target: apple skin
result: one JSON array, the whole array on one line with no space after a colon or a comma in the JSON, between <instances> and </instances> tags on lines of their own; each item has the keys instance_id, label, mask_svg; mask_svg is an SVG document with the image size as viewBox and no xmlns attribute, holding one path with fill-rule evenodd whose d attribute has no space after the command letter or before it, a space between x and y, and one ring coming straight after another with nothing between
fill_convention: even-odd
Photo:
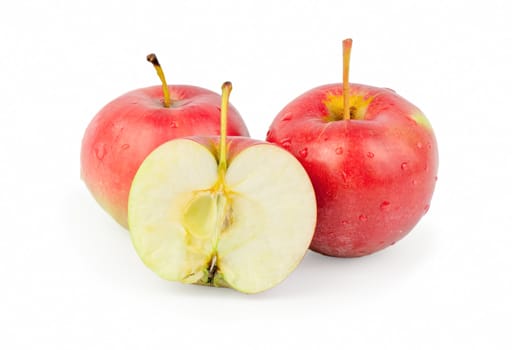
<instances>
[{"instance_id":1,"label":"apple skin","mask_svg":"<svg viewBox=\"0 0 512 350\"><path fill-rule=\"evenodd\" d=\"M326 255L340 257L356 257L370 254L393 244L408 233L428 210L437 179L438 155L436 139L429 122L418 108L389 89L355 84L350 85L351 106L355 105L357 110L355 119L346 120L332 120L332 115L341 116L343 108L343 93L341 84L329 84L312 89L289 103L276 117L267 133L267 141L277 144L291 152L302 164L311 178L317 198L317 226L310 249Z\"/></svg>"},{"instance_id":2,"label":"apple skin","mask_svg":"<svg viewBox=\"0 0 512 350\"><path fill-rule=\"evenodd\" d=\"M163 106L162 86L155 86L138 89L127 93L115 99L102 108L89 124L83 137L81 151L81 177L98 203L121 225L127 229L127 205L130 186L137 169L150 152L163 143L176 138L194 135L218 135L220 131L220 113L221 97L216 93L200 87L182 85L169 85L172 104L168 109ZM248 136L249 134L244 122L237 110L229 104L227 134L235 136Z\"/></svg>"},{"instance_id":3,"label":"apple skin","mask_svg":"<svg viewBox=\"0 0 512 350\"><path fill-rule=\"evenodd\" d=\"M240 153L246 149L250 147L262 144L271 144L270 142L249 138L251 137L239 136L230 136L226 138L227 149L226 158L228 167L232 160ZM184 138L198 143L202 145L210 151L218 161L220 150L219 148L220 136L215 135L211 136L196 135L198 136L189 136Z\"/></svg>"}]
</instances>

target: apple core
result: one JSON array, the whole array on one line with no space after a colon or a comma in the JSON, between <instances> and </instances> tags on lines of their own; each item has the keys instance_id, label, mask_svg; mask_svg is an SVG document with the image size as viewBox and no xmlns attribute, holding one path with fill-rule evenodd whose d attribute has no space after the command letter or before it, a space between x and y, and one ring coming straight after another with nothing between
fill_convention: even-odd
<instances>
[{"instance_id":1,"label":"apple core","mask_svg":"<svg viewBox=\"0 0 512 350\"><path fill-rule=\"evenodd\" d=\"M232 210L228 196L223 190L219 190L213 189L196 193L187 205L184 211L182 222L186 232L187 247L195 254L201 255L205 258L207 270L200 274L197 272L192 273L189 277L196 276L200 280L190 280L186 278L190 283L195 283L211 285L214 283L218 285L222 283L216 274L218 270L217 265L218 258L217 253L218 242L221 236L230 226L232 214Z\"/></svg>"}]
</instances>

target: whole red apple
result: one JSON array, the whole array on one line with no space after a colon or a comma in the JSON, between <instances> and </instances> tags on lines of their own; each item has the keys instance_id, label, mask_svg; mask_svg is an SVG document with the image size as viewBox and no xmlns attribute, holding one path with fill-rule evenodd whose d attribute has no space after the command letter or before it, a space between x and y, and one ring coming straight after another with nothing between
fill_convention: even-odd
<instances>
[{"instance_id":1,"label":"whole red apple","mask_svg":"<svg viewBox=\"0 0 512 350\"><path fill-rule=\"evenodd\" d=\"M131 91L110 102L99 111L87 128L83 138L81 152L81 177L98 203L122 226L127 227L127 206L130 187L135 173L148 154L164 142L180 137L198 135L219 135L220 131L219 113L221 104L220 94L199 87L182 85L167 85L163 77L164 88L156 86ZM226 134L236 136L248 136L248 131L241 117L234 107L230 105L228 113L229 127ZM160 67L156 61L157 72L161 73ZM157 58L150 55L148 60Z\"/></svg>"},{"instance_id":2,"label":"whole red apple","mask_svg":"<svg viewBox=\"0 0 512 350\"><path fill-rule=\"evenodd\" d=\"M277 115L268 133L267 140L283 147L297 157L308 173L315 189L318 208L316 231L311 246L312 250L331 256L346 257L363 256L385 248L405 236L428 210L437 178L438 156L436 140L430 123L418 108L389 89L348 83L348 63L345 63L345 73L344 84L334 84L317 87L303 94L290 103Z\"/></svg>"}]
</instances>

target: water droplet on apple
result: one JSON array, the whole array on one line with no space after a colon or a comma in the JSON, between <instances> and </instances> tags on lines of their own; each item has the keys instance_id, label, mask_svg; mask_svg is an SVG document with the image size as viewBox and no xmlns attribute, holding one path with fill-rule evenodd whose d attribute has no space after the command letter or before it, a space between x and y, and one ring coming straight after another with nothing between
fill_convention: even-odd
<instances>
[{"instance_id":1,"label":"water droplet on apple","mask_svg":"<svg viewBox=\"0 0 512 350\"><path fill-rule=\"evenodd\" d=\"M362 214L359 216L359 219L360 221L365 222L369 219L368 218L366 215Z\"/></svg>"},{"instance_id":2,"label":"water droplet on apple","mask_svg":"<svg viewBox=\"0 0 512 350\"><path fill-rule=\"evenodd\" d=\"M130 148L130 145L128 144L123 144L121 147L122 150L126 150Z\"/></svg>"},{"instance_id":3,"label":"water droplet on apple","mask_svg":"<svg viewBox=\"0 0 512 350\"><path fill-rule=\"evenodd\" d=\"M417 148L422 149L423 147L423 143L419 142L416 144Z\"/></svg>"},{"instance_id":4,"label":"water droplet on apple","mask_svg":"<svg viewBox=\"0 0 512 350\"><path fill-rule=\"evenodd\" d=\"M401 162L401 169L404 171L408 169L408 165L407 162L403 162L402 164Z\"/></svg>"},{"instance_id":5,"label":"water droplet on apple","mask_svg":"<svg viewBox=\"0 0 512 350\"><path fill-rule=\"evenodd\" d=\"M289 149L291 145L291 140L288 138L286 138L280 141L281 146L287 149Z\"/></svg>"},{"instance_id":6,"label":"water droplet on apple","mask_svg":"<svg viewBox=\"0 0 512 350\"><path fill-rule=\"evenodd\" d=\"M101 143L101 144L96 145L94 149L95 154L98 160L102 160L105 156L107 152L105 144Z\"/></svg>"},{"instance_id":7,"label":"water droplet on apple","mask_svg":"<svg viewBox=\"0 0 512 350\"><path fill-rule=\"evenodd\" d=\"M289 113L286 113L283 117L281 121L288 121L292 119L292 113L288 112Z\"/></svg>"},{"instance_id":8,"label":"water droplet on apple","mask_svg":"<svg viewBox=\"0 0 512 350\"><path fill-rule=\"evenodd\" d=\"M390 202L388 201L383 201L380 205L380 209L383 210L385 210L389 208L390 206Z\"/></svg>"},{"instance_id":9,"label":"water droplet on apple","mask_svg":"<svg viewBox=\"0 0 512 350\"><path fill-rule=\"evenodd\" d=\"M350 222L347 220L342 220L341 223L342 225L346 225Z\"/></svg>"},{"instance_id":10,"label":"water droplet on apple","mask_svg":"<svg viewBox=\"0 0 512 350\"><path fill-rule=\"evenodd\" d=\"M335 153L338 155L344 154L343 153L343 149L342 147L338 147L335 149Z\"/></svg>"},{"instance_id":11,"label":"water droplet on apple","mask_svg":"<svg viewBox=\"0 0 512 350\"><path fill-rule=\"evenodd\" d=\"M306 148L303 149L299 151L299 156L303 158L306 158L308 154L308 149Z\"/></svg>"},{"instance_id":12,"label":"water droplet on apple","mask_svg":"<svg viewBox=\"0 0 512 350\"><path fill-rule=\"evenodd\" d=\"M368 152L367 155L367 157L371 159L372 158L374 158L374 153L372 152Z\"/></svg>"},{"instance_id":13,"label":"water droplet on apple","mask_svg":"<svg viewBox=\"0 0 512 350\"><path fill-rule=\"evenodd\" d=\"M173 121L172 121L169 126L171 127L169 128L177 128L178 126L177 122Z\"/></svg>"},{"instance_id":14,"label":"water droplet on apple","mask_svg":"<svg viewBox=\"0 0 512 350\"><path fill-rule=\"evenodd\" d=\"M424 214L425 214L429 211L430 207L430 204L426 204L428 205L425 205L424 210Z\"/></svg>"},{"instance_id":15,"label":"water droplet on apple","mask_svg":"<svg viewBox=\"0 0 512 350\"><path fill-rule=\"evenodd\" d=\"M418 181L414 179L413 181L412 179L412 185L415 186L418 184Z\"/></svg>"}]
</instances>

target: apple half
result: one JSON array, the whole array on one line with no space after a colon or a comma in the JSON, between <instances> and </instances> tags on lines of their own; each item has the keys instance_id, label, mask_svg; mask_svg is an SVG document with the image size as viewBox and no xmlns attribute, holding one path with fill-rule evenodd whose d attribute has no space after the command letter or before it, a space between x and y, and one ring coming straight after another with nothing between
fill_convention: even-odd
<instances>
[{"instance_id":1,"label":"apple half","mask_svg":"<svg viewBox=\"0 0 512 350\"><path fill-rule=\"evenodd\" d=\"M316 203L314 189L304 168L291 154L275 145L242 137L227 137L221 130L221 137L193 137L169 141L156 148L143 162L136 174L131 187L128 204L128 221L133 244L142 261L152 270L164 279L186 283L232 288L245 293L257 293L272 287L286 278L300 262L308 249L314 233L316 222ZM223 106L231 88L223 85Z\"/></svg>"}]
</instances>

